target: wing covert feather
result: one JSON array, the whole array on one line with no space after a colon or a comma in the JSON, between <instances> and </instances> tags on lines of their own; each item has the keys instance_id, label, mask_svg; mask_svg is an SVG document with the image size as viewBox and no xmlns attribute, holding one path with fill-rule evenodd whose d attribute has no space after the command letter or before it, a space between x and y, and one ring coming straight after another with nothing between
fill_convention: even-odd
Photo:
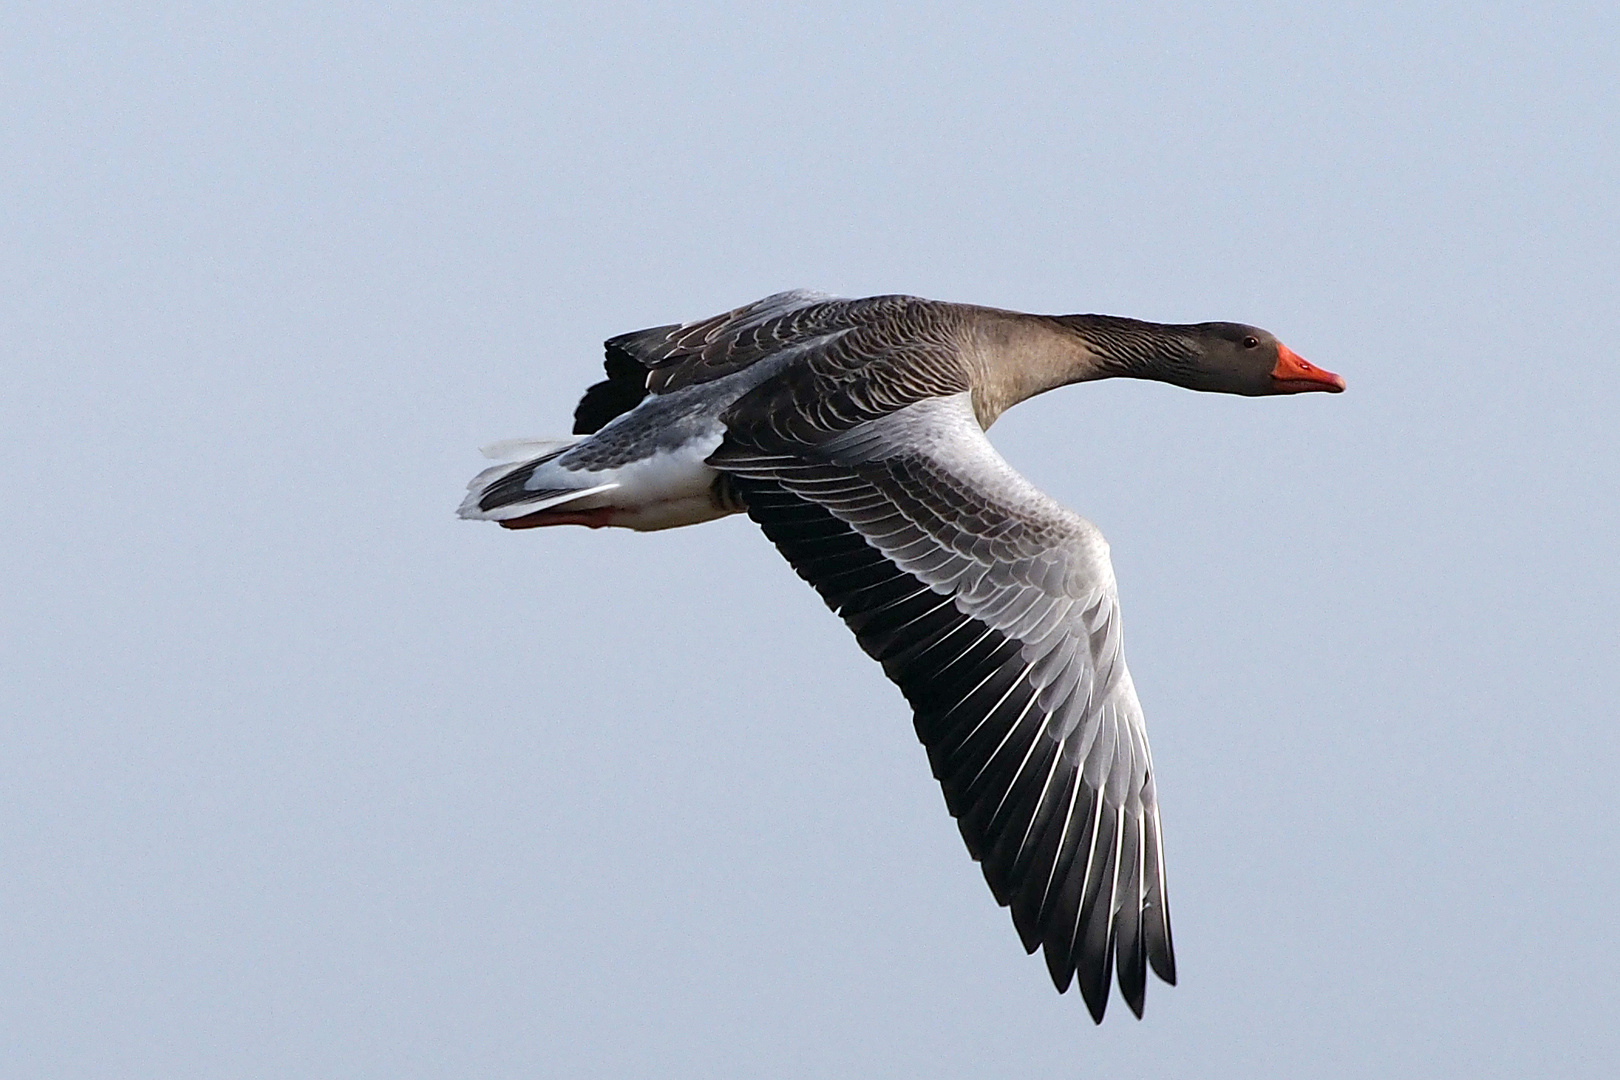
<instances>
[{"instance_id":1,"label":"wing covert feather","mask_svg":"<svg viewBox=\"0 0 1620 1080\"><path fill-rule=\"evenodd\" d=\"M850 300L800 290L773 295L711 318L627 333L605 341L608 379L592 388L597 400L583 403L579 426L605 423L611 409L638 401L636 379L651 394L662 394L735 375L761 362L792 355L794 359L735 403L725 416L730 430L748 433L751 444L812 442L930 397L947 396L968 388L973 372L961 346L966 308L899 294Z\"/></svg>"}]
</instances>

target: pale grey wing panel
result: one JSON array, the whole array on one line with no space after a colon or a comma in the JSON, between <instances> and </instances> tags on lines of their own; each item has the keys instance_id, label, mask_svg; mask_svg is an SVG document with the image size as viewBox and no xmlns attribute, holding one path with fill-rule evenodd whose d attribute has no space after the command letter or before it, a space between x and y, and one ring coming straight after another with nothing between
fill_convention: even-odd
<instances>
[{"instance_id":1,"label":"pale grey wing panel","mask_svg":"<svg viewBox=\"0 0 1620 1080\"><path fill-rule=\"evenodd\" d=\"M1033 488L1000 459L974 422L966 396L922 402L790 456L727 442L710 461L736 481L752 516L798 571L843 618L913 705L916 728L951 811L1000 904L1008 905L1027 950L1043 949L1055 985L1065 990L1076 975L1093 1016L1101 1019L1116 958L1122 995L1140 1015L1148 966L1173 983L1174 969L1156 802L1141 712L1121 653L1117 598L1105 544L1094 528Z\"/></svg>"}]
</instances>

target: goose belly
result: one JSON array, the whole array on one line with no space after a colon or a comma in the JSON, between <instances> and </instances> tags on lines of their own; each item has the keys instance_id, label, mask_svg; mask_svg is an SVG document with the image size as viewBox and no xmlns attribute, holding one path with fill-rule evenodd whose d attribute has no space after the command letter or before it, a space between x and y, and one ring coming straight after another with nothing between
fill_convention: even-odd
<instances>
[{"instance_id":1,"label":"goose belly","mask_svg":"<svg viewBox=\"0 0 1620 1080\"><path fill-rule=\"evenodd\" d=\"M704 463L713 446L688 444L661 451L613 470L616 487L571 504L570 509L600 508L608 511L605 524L642 531L652 531L700 523L742 511L741 504L726 496L721 474Z\"/></svg>"}]
</instances>

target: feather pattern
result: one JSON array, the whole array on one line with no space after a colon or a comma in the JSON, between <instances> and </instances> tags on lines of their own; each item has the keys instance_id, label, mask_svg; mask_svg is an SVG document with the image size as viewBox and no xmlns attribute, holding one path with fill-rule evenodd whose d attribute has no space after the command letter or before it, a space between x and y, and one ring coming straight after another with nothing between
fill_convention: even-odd
<instances>
[{"instance_id":1,"label":"feather pattern","mask_svg":"<svg viewBox=\"0 0 1620 1080\"><path fill-rule=\"evenodd\" d=\"M983 437L967 393L925 399L787 452L766 423L763 448L733 428L709 463L736 479L751 516L896 682L914 709L916 729L968 847L999 902L1009 907L1027 950L1043 949L1055 986L1064 991L1076 979L1094 1019L1102 1019L1114 970L1127 1005L1140 1016L1148 967L1172 983L1174 967L1152 774L1141 711L1121 652L1117 593L1105 542L1092 525L1050 500L1012 470Z\"/></svg>"},{"instance_id":2,"label":"feather pattern","mask_svg":"<svg viewBox=\"0 0 1620 1080\"><path fill-rule=\"evenodd\" d=\"M644 367L646 391L657 396L735 376L761 363L793 355L792 365L770 364L772 378L739 382L748 392L737 395L728 423L756 417L772 425L778 437L792 441L846 428L922 399L956 393L971 386L973 367L961 344L967 313L982 310L906 296L882 296L850 301L805 291L783 292L710 319L621 335L606 342L610 381L624 378L621 357L632 357Z\"/></svg>"}]
</instances>

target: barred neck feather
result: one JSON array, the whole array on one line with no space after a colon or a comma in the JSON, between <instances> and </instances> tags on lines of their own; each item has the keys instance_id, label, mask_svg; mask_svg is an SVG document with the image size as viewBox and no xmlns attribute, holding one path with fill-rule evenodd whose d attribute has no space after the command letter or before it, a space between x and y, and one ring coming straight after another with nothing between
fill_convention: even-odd
<instances>
[{"instance_id":1,"label":"barred neck feather","mask_svg":"<svg viewBox=\"0 0 1620 1080\"><path fill-rule=\"evenodd\" d=\"M1101 372L1097 377L1126 377L1160 379L1177 371L1189 370L1198 358L1197 348L1186 332L1190 327L1172 324L1161 324L1128 318L1093 314L1054 316L1054 321L1077 334L1096 358L1096 363Z\"/></svg>"},{"instance_id":2,"label":"barred neck feather","mask_svg":"<svg viewBox=\"0 0 1620 1080\"><path fill-rule=\"evenodd\" d=\"M1040 393L1077 382L1116 377L1146 378L1173 381L1197 364L1198 350L1183 326L1152 323L1133 319L1093 314L1042 316L981 310L975 322L982 375L975 391L975 408L985 428L1006 409Z\"/></svg>"}]
</instances>

